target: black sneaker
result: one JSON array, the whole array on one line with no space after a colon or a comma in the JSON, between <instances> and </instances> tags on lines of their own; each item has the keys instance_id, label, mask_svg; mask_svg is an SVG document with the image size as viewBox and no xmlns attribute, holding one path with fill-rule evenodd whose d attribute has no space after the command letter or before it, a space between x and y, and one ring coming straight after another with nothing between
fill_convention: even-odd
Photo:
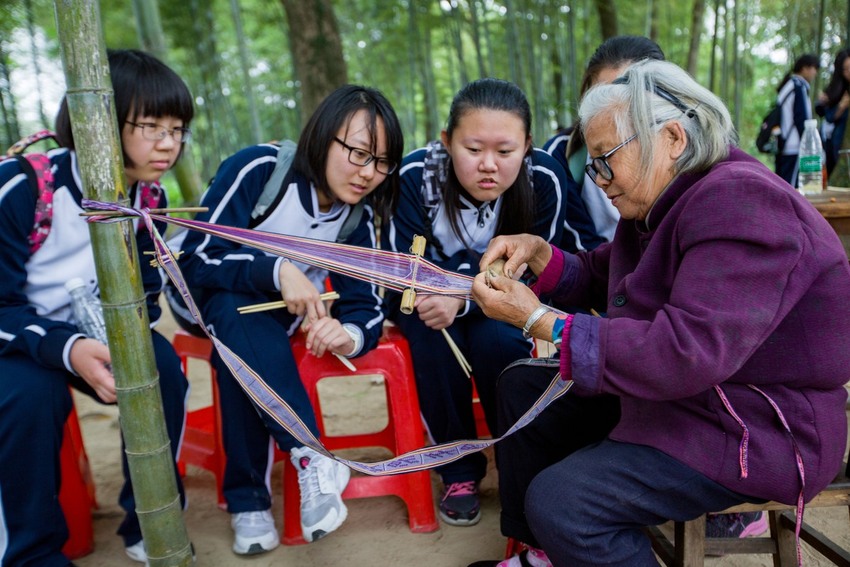
<instances>
[{"instance_id":1,"label":"black sneaker","mask_svg":"<svg viewBox=\"0 0 850 567\"><path fill-rule=\"evenodd\" d=\"M469 526L477 524L481 517L477 483L472 481L450 483L446 487L439 508L439 514L442 520L450 525L463 526Z\"/></svg>"}]
</instances>

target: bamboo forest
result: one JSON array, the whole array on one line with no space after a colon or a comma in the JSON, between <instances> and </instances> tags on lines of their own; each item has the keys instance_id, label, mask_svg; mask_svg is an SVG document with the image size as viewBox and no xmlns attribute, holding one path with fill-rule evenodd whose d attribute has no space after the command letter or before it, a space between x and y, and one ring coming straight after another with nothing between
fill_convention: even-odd
<instances>
[{"instance_id":1,"label":"bamboo forest","mask_svg":"<svg viewBox=\"0 0 850 567\"><path fill-rule=\"evenodd\" d=\"M512 80L525 91L532 106L534 142L543 143L559 126L573 123L584 63L602 39L619 34L646 35L657 42L668 57L722 97L730 109L740 134L740 147L755 155L754 136L758 123L775 99L775 88L796 57L806 52L820 55L822 68L812 90L815 96L829 80L834 52L847 45L849 3L836 0L763 0L739 3L732 0L557 1L545 0L386 0L378 1L216 0L177 2L102 0L100 8L107 47L140 48L159 54L186 79L195 97L197 113L192 151L198 173L193 183L211 176L222 159L240 147L262 141L297 137L302 119L331 88L348 81L380 88L399 110L408 152L439 135L453 92L470 80L487 75ZM0 99L3 123L0 140L4 148L34 130L50 126L64 88L52 2L45 0L4 0L0 22Z\"/></svg>"}]
</instances>

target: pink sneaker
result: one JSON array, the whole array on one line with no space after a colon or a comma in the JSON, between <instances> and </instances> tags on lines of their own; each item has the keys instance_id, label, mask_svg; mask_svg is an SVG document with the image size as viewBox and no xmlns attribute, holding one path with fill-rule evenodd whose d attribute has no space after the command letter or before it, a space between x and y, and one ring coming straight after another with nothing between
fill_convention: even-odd
<instances>
[{"instance_id":1,"label":"pink sneaker","mask_svg":"<svg viewBox=\"0 0 850 567\"><path fill-rule=\"evenodd\" d=\"M553 567L544 551L536 548L529 547L519 554L499 563L496 567Z\"/></svg>"},{"instance_id":2,"label":"pink sneaker","mask_svg":"<svg viewBox=\"0 0 850 567\"><path fill-rule=\"evenodd\" d=\"M711 514L707 517L706 528L706 536L717 538L742 538L764 534L768 529L768 522L767 515L763 512L751 512L749 513L721 514Z\"/></svg>"}]
</instances>

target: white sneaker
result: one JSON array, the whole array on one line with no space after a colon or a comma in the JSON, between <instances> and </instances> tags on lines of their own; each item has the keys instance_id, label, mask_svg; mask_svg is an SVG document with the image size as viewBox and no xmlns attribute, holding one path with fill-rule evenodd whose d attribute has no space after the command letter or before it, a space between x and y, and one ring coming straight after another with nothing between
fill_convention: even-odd
<instances>
[{"instance_id":1,"label":"white sneaker","mask_svg":"<svg viewBox=\"0 0 850 567\"><path fill-rule=\"evenodd\" d=\"M148 565L146 553L143 540L141 540L136 543L130 546L125 547L125 551L128 557L133 560Z\"/></svg>"},{"instance_id":2,"label":"white sneaker","mask_svg":"<svg viewBox=\"0 0 850 567\"><path fill-rule=\"evenodd\" d=\"M279 545L279 539L272 515L269 510L237 513L231 515L231 525L235 534L233 549L234 553L241 555L256 555L272 550Z\"/></svg>"},{"instance_id":3,"label":"white sneaker","mask_svg":"<svg viewBox=\"0 0 850 567\"><path fill-rule=\"evenodd\" d=\"M291 449L290 460L298 472L298 478L301 497L301 525L304 539L309 542L319 539L340 527L347 516L347 509L343 502L341 495L348 483L351 474L348 467L307 447Z\"/></svg>"}]
</instances>

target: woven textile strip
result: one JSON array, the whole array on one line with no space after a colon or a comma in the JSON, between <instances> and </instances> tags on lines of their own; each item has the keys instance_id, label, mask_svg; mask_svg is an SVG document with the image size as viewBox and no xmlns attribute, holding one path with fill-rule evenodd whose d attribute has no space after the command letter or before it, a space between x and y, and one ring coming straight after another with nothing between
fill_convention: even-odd
<instances>
[{"instance_id":1,"label":"woven textile strip","mask_svg":"<svg viewBox=\"0 0 850 567\"><path fill-rule=\"evenodd\" d=\"M310 431L286 402L231 350L208 331L170 250L153 223L154 219L200 231L255 247L281 256L343 273L361 280L374 281L400 291L411 285L402 273L406 271L412 273L414 265L420 262L418 275L429 282L422 288L425 293L443 294L467 298L470 292L471 278L443 270L417 257L325 242L254 231L150 214L146 209L138 210L111 203L83 200L83 207L90 209L121 212L122 216L105 215L88 217L89 222L118 222L130 217L140 217L152 236L158 261L184 299L189 310L212 342L222 359L250 398L301 443L362 473L374 476L398 474L428 469L457 460L468 454L480 451L494 444L530 423L544 408L570 390L573 382L556 376L538 400L502 437L482 440L465 440L422 448L384 461L366 463L344 459L331 454ZM370 271L366 274L362 266L363 252L376 254L377 259L369 266L381 268L377 275ZM443 281L448 286L446 292L439 286ZM294 249L284 249L283 245L292 245Z\"/></svg>"}]
</instances>

